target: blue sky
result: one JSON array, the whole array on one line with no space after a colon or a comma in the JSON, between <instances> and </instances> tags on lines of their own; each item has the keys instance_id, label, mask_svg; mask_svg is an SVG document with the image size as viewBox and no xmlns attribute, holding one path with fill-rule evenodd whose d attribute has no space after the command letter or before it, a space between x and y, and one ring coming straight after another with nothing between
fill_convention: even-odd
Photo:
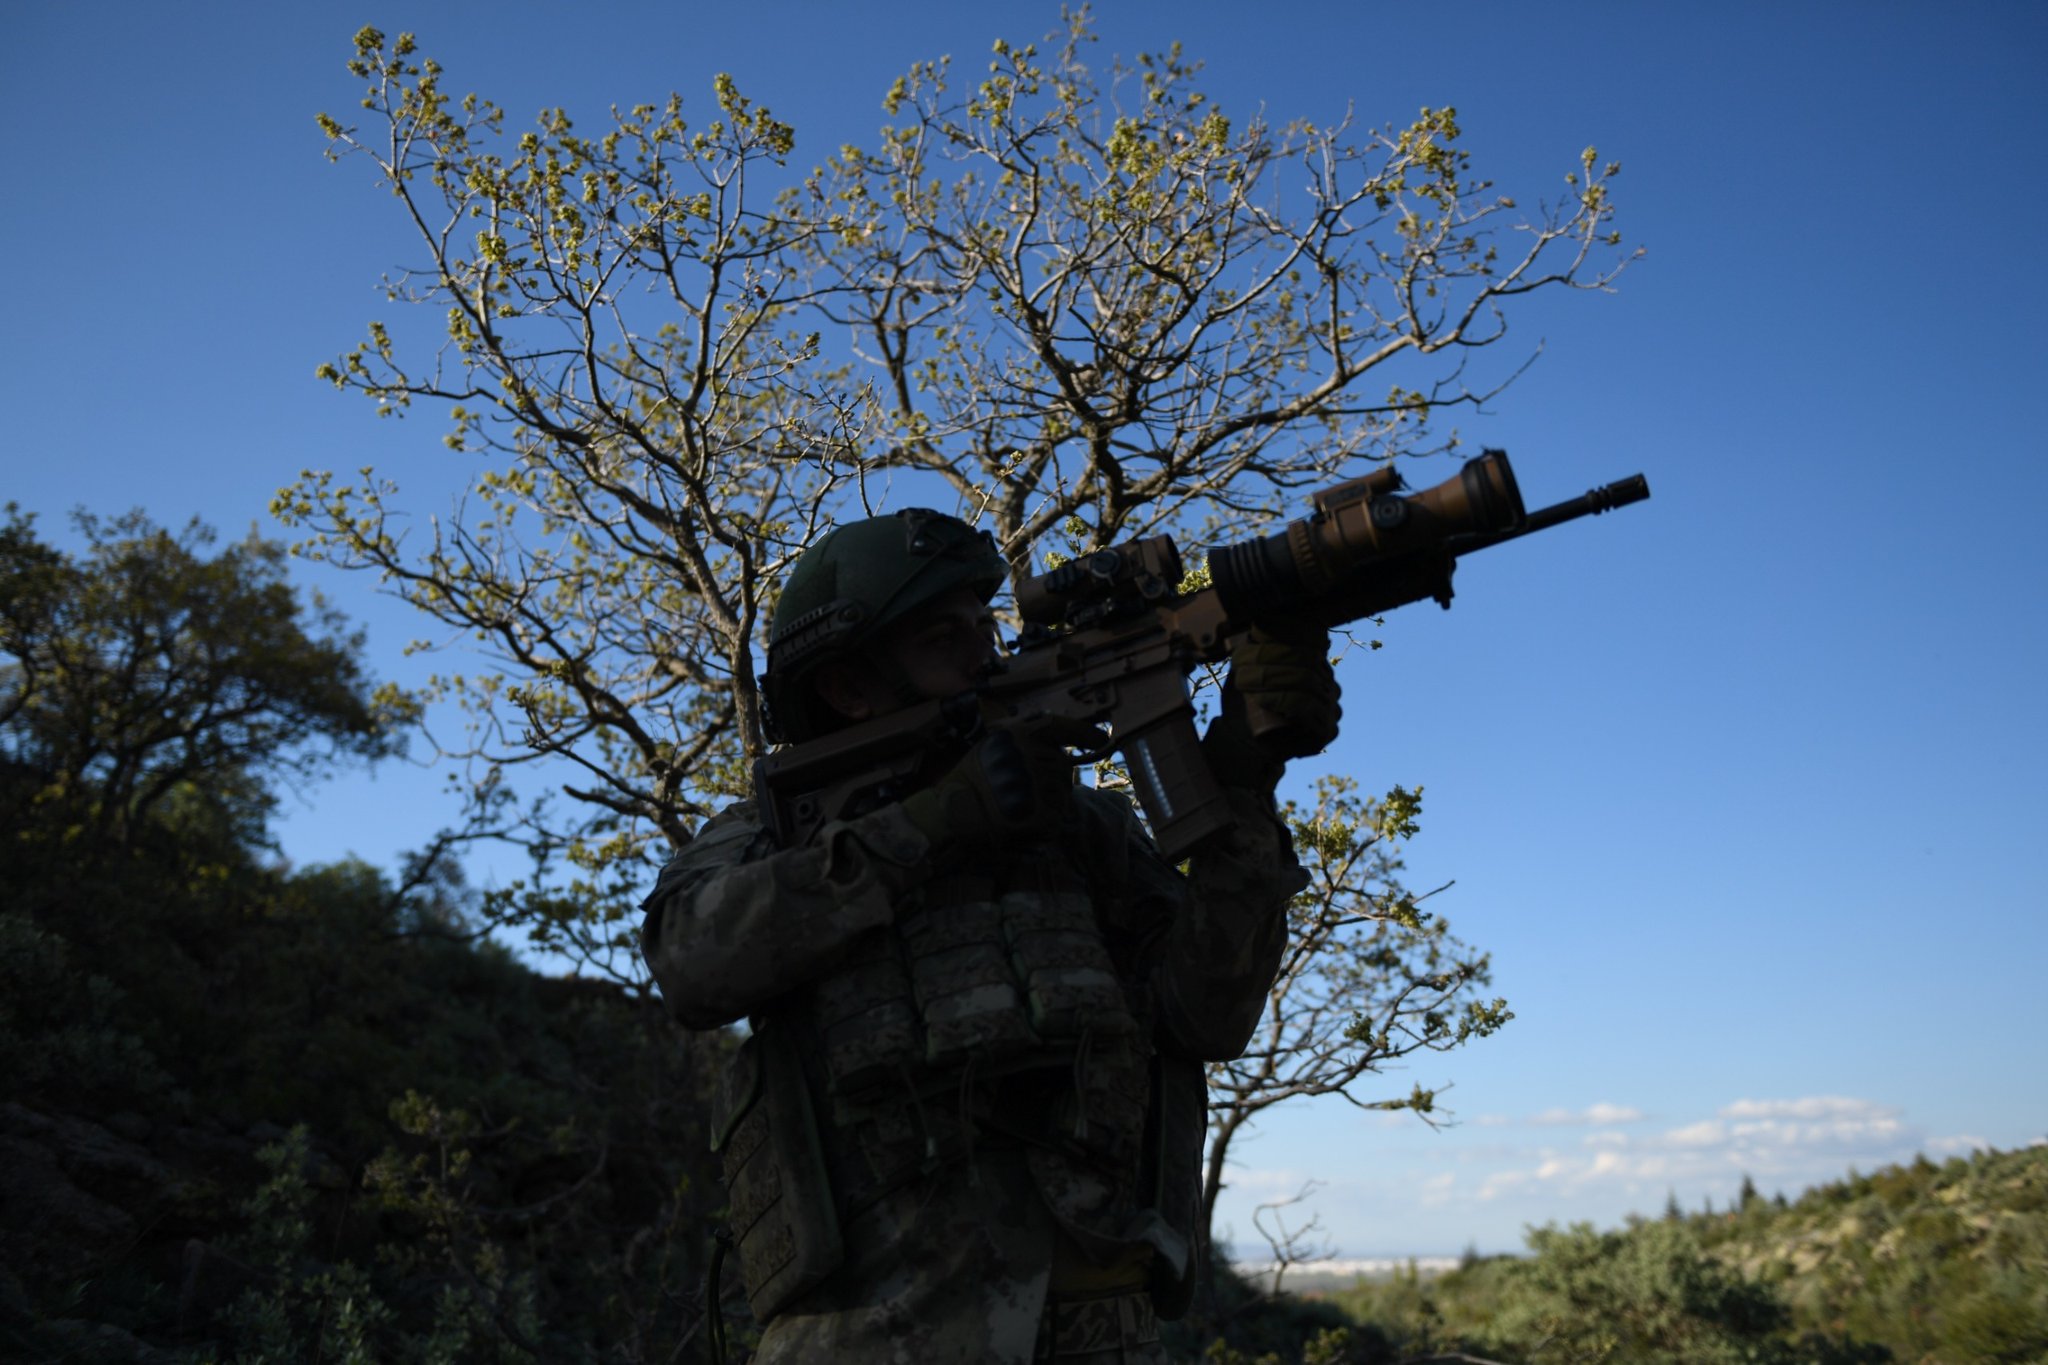
<instances>
[{"instance_id":1,"label":"blue sky","mask_svg":"<svg viewBox=\"0 0 2048 1365\"><path fill-rule=\"evenodd\" d=\"M1389 619L1383 650L1345 662L1347 729L1324 768L1427 789L1409 870L1462 937L1487 947L1517 1018L1500 1036L1388 1078L1387 1093L1444 1082L1460 1123L1444 1131L1328 1106L1279 1111L1240 1157L1222 1218L1245 1242L1255 1201L1314 1179L1331 1246L1351 1254L1514 1249L1526 1224L1728 1199L1747 1170L1767 1192L1926 1152L2024 1144L2048 1132L2047 856L2042 850L2048 559L2035 529L2048 502L2040 150L2048 135L2048 12L2037 5L1466 4L1428 16L1410 6L1293 5L1285 22L1243 23L1238 7L1111 3L1097 9L1104 55L1185 43L1224 109L1382 124L1453 103L1478 169L1518 196L1550 193L1587 143L1621 161L1620 226L1649 251L1612 296L1540 302L1514 324L1541 360L1463 434L1510 450L1532 504L1641 469L1656 491L1648 505L1494 551L1465 565L1454 611L1415 608ZM431 508L461 481L431 422L383 423L312 376L389 308L377 278L414 258L390 204L359 164L327 165L313 115L354 100L343 64L357 26L415 30L458 88L485 91L519 120L546 103L583 117L676 90L701 110L720 69L798 129L798 161L875 130L882 90L912 60L1036 36L1057 21L1051 6L507 3L316 6L37 4L10 16L14 71L0 91L10 149L4 490L58 535L71 506L265 528L268 497L303 467L386 469ZM392 765L292 797L280 833L291 857L392 859L448 817L435 774ZM354 578L306 576L368 625L374 666L403 679L413 622Z\"/></svg>"}]
</instances>

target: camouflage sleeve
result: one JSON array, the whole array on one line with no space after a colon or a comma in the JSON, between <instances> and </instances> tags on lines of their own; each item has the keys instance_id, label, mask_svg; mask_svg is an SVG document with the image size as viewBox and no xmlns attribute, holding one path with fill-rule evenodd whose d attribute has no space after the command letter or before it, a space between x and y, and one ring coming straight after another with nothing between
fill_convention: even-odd
<instances>
[{"instance_id":1,"label":"camouflage sleeve","mask_svg":"<svg viewBox=\"0 0 2048 1365\"><path fill-rule=\"evenodd\" d=\"M809 845L777 851L762 831L750 805L743 802L718 816L667 866L643 907L642 951L672 1014L688 1028L710 1028L735 1021L830 969L855 938L892 920L898 897L925 878L928 843L896 806L825 826Z\"/></svg>"},{"instance_id":2,"label":"camouflage sleeve","mask_svg":"<svg viewBox=\"0 0 2048 1365\"><path fill-rule=\"evenodd\" d=\"M1130 862L1133 888L1141 898L1170 898L1175 904L1169 921L1155 928L1149 948L1147 978L1157 1003L1161 1030L1185 1054L1205 1061L1232 1059L1242 1054L1256 1027L1285 950L1289 900L1309 882L1295 857L1290 835L1268 795L1232 787L1224 788L1238 822L1227 834L1207 841L1193 853L1185 876L1166 864L1141 831L1133 833L1142 843Z\"/></svg>"}]
</instances>

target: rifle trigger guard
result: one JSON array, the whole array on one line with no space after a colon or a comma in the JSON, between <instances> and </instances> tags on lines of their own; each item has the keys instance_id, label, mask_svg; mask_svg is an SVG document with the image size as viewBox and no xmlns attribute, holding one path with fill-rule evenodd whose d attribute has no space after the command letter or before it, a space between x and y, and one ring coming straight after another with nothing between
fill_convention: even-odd
<instances>
[{"instance_id":1,"label":"rifle trigger guard","mask_svg":"<svg viewBox=\"0 0 2048 1365\"><path fill-rule=\"evenodd\" d=\"M1117 744L1113 737L1105 740L1102 745L1092 748L1075 750L1073 754L1076 764L1097 764L1107 759L1117 753Z\"/></svg>"}]
</instances>

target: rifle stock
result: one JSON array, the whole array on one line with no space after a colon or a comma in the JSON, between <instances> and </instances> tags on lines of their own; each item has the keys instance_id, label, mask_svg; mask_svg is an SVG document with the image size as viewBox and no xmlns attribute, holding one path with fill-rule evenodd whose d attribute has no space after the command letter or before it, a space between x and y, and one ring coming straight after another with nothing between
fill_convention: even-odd
<instances>
[{"instance_id":1,"label":"rifle stock","mask_svg":"<svg viewBox=\"0 0 2048 1365\"><path fill-rule=\"evenodd\" d=\"M1211 550L1211 585L1185 595L1174 590L1183 577L1180 552L1162 535L1101 550L1014 585L1024 628L997 672L973 694L910 707L771 754L756 763L755 785L764 820L784 847L803 843L823 824L907 795L925 772L972 742L984 718L1051 714L1108 725L1162 854L1176 862L1230 823L1223 792L1201 756L1187 677L1196 667L1228 658L1228 639L1256 625L1335 627L1428 598L1450 606L1452 573L1460 556L1584 516L1598 514L1650 496L1640 473L1528 514L1504 452L1488 450L1439 486L1405 496L1391 466L1316 494L1313 512L1276 535Z\"/></svg>"}]
</instances>

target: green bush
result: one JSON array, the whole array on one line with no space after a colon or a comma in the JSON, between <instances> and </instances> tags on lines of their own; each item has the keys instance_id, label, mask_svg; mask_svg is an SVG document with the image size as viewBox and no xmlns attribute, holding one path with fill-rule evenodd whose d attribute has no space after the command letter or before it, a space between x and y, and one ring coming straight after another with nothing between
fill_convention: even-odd
<instances>
[{"instance_id":1,"label":"green bush","mask_svg":"<svg viewBox=\"0 0 2048 1365\"><path fill-rule=\"evenodd\" d=\"M2048 1225L2040 1195L2048 1186L2048 1147L1931 1162L1925 1159L1817 1188L1790 1205L1751 1197L1729 1212L1670 1216L1603 1233L1584 1225L1532 1231L1529 1256L1477 1260L1433 1281L1410 1275L1349 1290L1336 1299L1354 1319L1378 1327L1403 1357L1462 1352L1521 1365L1549 1362L1774 1362L1834 1365L1895 1360L1930 1363L2048 1361Z\"/></svg>"}]
</instances>

